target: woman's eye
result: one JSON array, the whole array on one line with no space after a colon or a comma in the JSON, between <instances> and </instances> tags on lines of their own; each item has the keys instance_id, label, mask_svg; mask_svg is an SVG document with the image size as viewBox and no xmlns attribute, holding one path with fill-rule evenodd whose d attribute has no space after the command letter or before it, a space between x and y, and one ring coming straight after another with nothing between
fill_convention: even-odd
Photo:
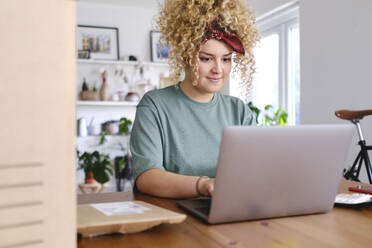
<instances>
[{"instance_id":1,"label":"woman's eye","mask_svg":"<svg viewBox=\"0 0 372 248\"><path fill-rule=\"evenodd\" d=\"M200 57L200 61L207 62L211 60L210 58L206 57Z\"/></svg>"},{"instance_id":2,"label":"woman's eye","mask_svg":"<svg viewBox=\"0 0 372 248\"><path fill-rule=\"evenodd\" d=\"M231 58L224 58L223 60L224 62L228 62L231 61Z\"/></svg>"}]
</instances>

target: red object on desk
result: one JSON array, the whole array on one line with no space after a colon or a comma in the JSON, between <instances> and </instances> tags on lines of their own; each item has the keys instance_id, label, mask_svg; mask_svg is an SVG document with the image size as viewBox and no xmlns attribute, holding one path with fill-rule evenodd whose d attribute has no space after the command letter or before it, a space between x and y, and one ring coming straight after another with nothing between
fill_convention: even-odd
<instances>
[{"instance_id":1,"label":"red object on desk","mask_svg":"<svg viewBox=\"0 0 372 248\"><path fill-rule=\"evenodd\" d=\"M363 193L372 194L372 186L368 186L358 185L356 186L351 186L348 188L350 191L354 191Z\"/></svg>"}]
</instances>

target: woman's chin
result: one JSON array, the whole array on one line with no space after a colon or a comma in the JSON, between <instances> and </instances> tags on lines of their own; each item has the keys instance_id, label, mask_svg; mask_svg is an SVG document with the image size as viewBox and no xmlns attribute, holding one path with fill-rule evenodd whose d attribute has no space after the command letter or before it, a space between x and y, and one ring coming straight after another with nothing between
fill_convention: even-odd
<instances>
[{"instance_id":1,"label":"woman's chin","mask_svg":"<svg viewBox=\"0 0 372 248\"><path fill-rule=\"evenodd\" d=\"M206 92L213 93L217 92L218 91L223 87L224 84L221 79L219 82L209 82L204 86L207 86L202 88L204 88Z\"/></svg>"}]
</instances>

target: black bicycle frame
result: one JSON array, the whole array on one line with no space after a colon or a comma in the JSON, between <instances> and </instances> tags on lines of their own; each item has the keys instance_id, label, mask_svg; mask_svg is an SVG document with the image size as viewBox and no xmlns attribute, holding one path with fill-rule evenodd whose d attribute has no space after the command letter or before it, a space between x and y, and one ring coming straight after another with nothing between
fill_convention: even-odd
<instances>
[{"instance_id":1,"label":"black bicycle frame","mask_svg":"<svg viewBox=\"0 0 372 248\"><path fill-rule=\"evenodd\" d=\"M360 140L358 143L360 145L361 149L356 158L353 164L348 170L344 169L344 177L345 179L349 179L355 181L361 181L359 180L359 176L361 169L363 161L364 162L366 170L370 184L372 184L372 171L371 164L368 153L368 150L372 150L372 146L367 146L362 134L359 122L360 119L353 119L352 121L357 127L358 132Z\"/></svg>"}]
</instances>

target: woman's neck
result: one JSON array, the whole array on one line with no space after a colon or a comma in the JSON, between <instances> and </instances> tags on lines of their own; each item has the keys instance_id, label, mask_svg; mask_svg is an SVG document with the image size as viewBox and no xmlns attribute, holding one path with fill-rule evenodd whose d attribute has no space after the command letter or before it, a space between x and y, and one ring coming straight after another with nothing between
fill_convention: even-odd
<instances>
[{"instance_id":1,"label":"woman's neck","mask_svg":"<svg viewBox=\"0 0 372 248\"><path fill-rule=\"evenodd\" d=\"M192 81L185 78L180 84L181 89L185 95L189 97L191 99L197 102L206 103L212 101L213 97L214 97L214 93L205 92L201 90L196 86L194 86L192 85Z\"/></svg>"}]
</instances>

